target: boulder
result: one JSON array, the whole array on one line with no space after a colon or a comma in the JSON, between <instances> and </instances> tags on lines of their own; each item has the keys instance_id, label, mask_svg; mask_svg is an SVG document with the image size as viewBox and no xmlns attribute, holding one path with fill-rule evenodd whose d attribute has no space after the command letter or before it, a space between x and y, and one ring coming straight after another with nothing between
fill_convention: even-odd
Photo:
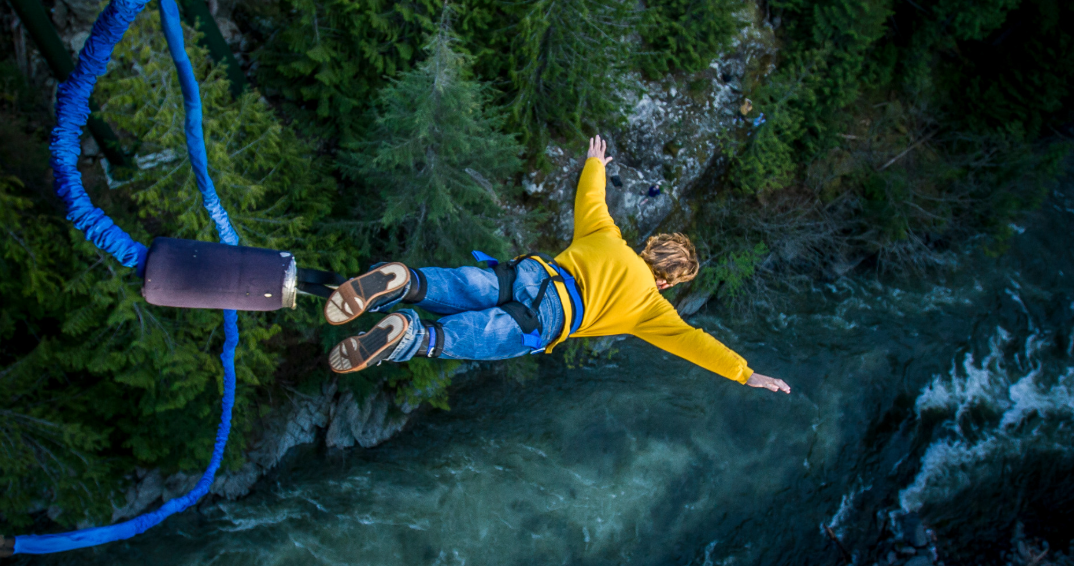
<instances>
[{"instance_id":1,"label":"boulder","mask_svg":"<svg viewBox=\"0 0 1074 566\"><path fill-rule=\"evenodd\" d=\"M150 471L137 470L138 481L127 490L126 497L126 504L122 507L113 509L112 522L136 516L148 508L162 496L164 484L162 476L158 468Z\"/></svg>"},{"instance_id":2,"label":"boulder","mask_svg":"<svg viewBox=\"0 0 1074 566\"><path fill-rule=\"evenodd\" d=\"M326 433L325 443L328 447L341 448L351 447L356 443L365 448L370 448L380 444L402 429L409 418L409 414L394 410L394 403L387 393L380 391L358 402L350 390L341 395L333 413L333 417Z\"/></svg>"},{"instance_id":3,"label":"boulder","mask_svg":"<svg viewBox=\"0 0 1074 566\"><path fill-rule=\"evenodd\" d=\"M238 470L231 472L218 473L210 490L212 494L219 495L230 500L236 499L247 494L262 474L261 468L255 463L248 461Z\"/></svg>"},{"instance_id":4,"label":"boulder","mask_svg":"<svg viewBox=\"0 0 1074 566\"><path fill-rule=\"evenodd\" d=\"M711 298L712 293L706 290L693 290L677 303L676 308L681 317L687 317L697 313Z\"/></svg>"},{"instance_id":5,"label":"boulder","mask_svg":"<svg viewBox=\"0 0 1074 566\"><path fill-rule=\"evenodd\" d=\"M199 473L191 473L179 472L170 476L164 480L164 486L162 494L162 500L167 501L186 494L195 487L201 476Z\"/></svg>"},{"instance_id":6,"label":"boulder","mask_svg":"<svg viewBox=\"0 0 1074 566\"><path fill-rule=\"evenodd\" d=\"M914 546L920 548L927 546L929 542L929 538L927 535L925 526L922 523L918 522L911 535L909 542Z\"/></svg>"},{"instance_id":7,"label":"boulder","mask_svg":"<svg viewBox=\"0 0 1074 566\"><path fill-rule=\"evenodd\" d=\"M261 438L254 442L247 454L248 460L258 465L262 470L274 468L288 450L296 446L313 442L316 438L318 428L323 428L328 424L333 400L337 392L337 383L333 380L324 384L320 395L308 395L293 391L292 406L286 418L270 422Z\"/></svg>"}]
</instances>

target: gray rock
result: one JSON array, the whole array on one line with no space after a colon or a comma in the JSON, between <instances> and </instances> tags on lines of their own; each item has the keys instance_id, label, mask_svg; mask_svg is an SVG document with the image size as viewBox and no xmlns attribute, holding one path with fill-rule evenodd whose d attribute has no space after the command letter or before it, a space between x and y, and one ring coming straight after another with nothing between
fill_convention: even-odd
<instances>
[{"instance_id":1,"label":"gray rock","mask_svg":"<svg viewBox=\"0 0 1074 566\"><path fill-rule=\"evenodd\" d=\"M710 299L712 295L709 291L693 290L677 303L676 309L682 317L688 317L698 312Z\"/></svg>"},{"instance_id":2,"label":"gray rock","mask_svg":"<svg viewBox=\"0 0 1074 566\"><path fill-rule=\"evenodd\" d=\"M231 19L223 17L217 16L214 19L226 43L234 50L242 40L242 35L240 30L236 24Z\"/></svg>"},{"instance_id":3,"label":"gray rock","mask_svg":"<svg viewBox=\"0 0 1074 566\"><path fill-rule=\"evenodd\" d=\"M162 500L167 501L186 494L195 487L201 476L201 474L196 473L188 474L184 472L179 472L165 479L162 495Z\"/></svg>"},{"instance_id":4,"label":"gray rock","mask_svg":"<svg viewBox=\"0 0 1074 566\"><path fill-rule=\"evenodd\" d=\"M385 441L401 429L409 418L407 414L390 410L394 404L388 394L382 391L368 397L359 404L350 390L342 394L333 412L333 418L326 434L326 445L330 447L346 448L352 446L356 443L365 448L371 448Z\"/></svg>"},{"instance_id":5,"label":"gray rock","mask_svg":"<svg viewBox=\"0 0 1074 566\"><path fill-rule=\"evenodd\" d=\"M86 136L81 141L81 145L82 157L96 157L102 154L99 146L96 141L92 136Z\"/></svg>"},{"instance_id":6,"label":"gray rock","mask_svg":"<svg viewBox=\"0 0 1074 566\"><path fill-rule=\"evenodd\" d=\"M74 21L81 25L88 27L92 26L101 8L101 4L95 0L65 0L61 2L68 8L67 12ZM57 1L57 5L61 3Z\"/></svg>"},{"instance_id":7,"label":"gray rock","mask_svg":"<svg viewBox=\"0 0 1074 566\"><path fill-rule=\"evenodd\" d=\"M905 566L932 566L932 561L928 557L919 555L911 558L906 562Z\"/></svg>"},{"instance_id":8,"label":"gray rock","mask_svg":"<svg viewBox=\"0 0 1074 566\"><path fill-rule=\"evenodd\" d=\"M919 522L916 526L914 530L910 541L913 546L920 548L928 545L929 541L926 531L925 526Z\"/></svg>"},{"instance_id":9,"label":"gray rock","mask_svg":"<svg viewBox=\"0 0 1074 566\"><path fill-rule=\"evenodd\" d=\"M90 31L86 30L78 31L71 34L66 38L68 50L72 53L76 53L80 52L85 43L88 39L90 35Z\"/></svg>"},{"instance_id":10,"label":"gray rock","mask_svg":"<svg viewBox=\"0 0 1074 566\"><path fill-rule=\"evenodd\" d=\"M136 474L141 477L137 482L129 488L126 494L126 504L122 507L114 509L112 516L112 522L136 516L148 508L161 497L163 490L163 480L160 471L156 469L147 472L139 469Z\"/></svg>"},{"instance_id":11,"label":"gray rock","mask_svg":"<svg viewBox=\"0 0 1074 566\"><path fill-rule=\"evenodd\" d=\"M895 551L891 550L893 551L889 551L886 557L887 562L889 565L895 563L897 559L897 555Z\"/></svg>"},{"instance_id":12,"label":"gray rock","mask_svg":"<svg viewBox=\"0 0 1074 566\"><path fill-rule=\"evenodd\" d=\"M313 442L316 437L316 428L322 428L328 424L333 399L337 391L337 385L334 380L323 385L321 395L311 396L293 391L292 406L287 418L281 419L270 424L261 438L254 442L253 446L247 455L248 460L267 470L273 468L288 451L295 446Z\"/></svg>"},{"instance_id":13,"label":"gray rock","mask_svg":"<svg viewBox=\"0 0 1074 566\"><path fill-rule=\"evenodd\" d=\"M240 469L233 472L218 473L210 490L212 494L219 495L232 500L247 494L262 474L261 468L254 463L247 461Z\"/></svg>"}]
</instances>

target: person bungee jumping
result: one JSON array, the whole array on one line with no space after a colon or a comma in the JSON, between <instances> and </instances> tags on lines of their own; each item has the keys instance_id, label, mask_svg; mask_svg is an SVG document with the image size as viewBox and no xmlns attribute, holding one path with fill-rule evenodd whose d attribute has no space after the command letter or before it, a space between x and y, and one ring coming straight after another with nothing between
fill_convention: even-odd
<instances>
[{"instance_id":1,"label":"person bungee jumping","mask_svg":"<svg viewBox=\"0 0 1074 566\"><path fill-rule=\"evenodd\" d=\"M399 262L380 264L365 274L343 283L330 295L323 311L327 322L336 326L348 323L366 312L383 312L402 302L444 316L436 321L422 321L411 308L390 314L368 331L341 341L329 353L330 366L337 373L356 372L385 361L404 362L415 356L452 359L501 360L552 349L569 337L592 337L629 334L739 383L790 393L790 388L784 381L754 373L743 358L700 329L687 325L660 292L696 276L699 266L694 247L683 234L662 234L649 238L642 254L635 253L623 239L605 203L605 166L613 157L605 157L606 141L592 137L576 195L572 244L555 258L530 253L503 264L476 250L475 259L488 262L490 269L473 267L413 269Z\"/></svg>"}]
</instances>

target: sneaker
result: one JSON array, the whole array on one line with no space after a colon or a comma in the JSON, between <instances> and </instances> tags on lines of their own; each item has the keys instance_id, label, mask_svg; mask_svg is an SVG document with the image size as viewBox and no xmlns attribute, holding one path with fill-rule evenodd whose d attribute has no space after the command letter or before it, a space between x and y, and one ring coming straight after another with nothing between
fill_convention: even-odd
<instances>
[{"instance_id":1,"label":"sneaker","mask_svg":"<svg viewBox=\"0 0 1074 566\"><path fill-rule=\"evenodd\" d=\"M369 331L344 340L333 348L329 355L329 360L332 370L337 373L356 372L378 364L388 358L393 352L404 336L409 326L409 320L401 314L393 313L385 318Z\"/></svg>"},{"instance_id":2,"label":"sneaker","mask_svg":"<svg viewBox=\"0 0 1074 566\"><path fill-rule=\"evenodd\" d=\"M342 284L330 295L324 309L324 315L327 322L333 325L340 325L348 323L367 311L388 303L401 296L411 278L410 271L404 264L396 262L381 265L366 273Z\"/></svg>"}]
</instances>

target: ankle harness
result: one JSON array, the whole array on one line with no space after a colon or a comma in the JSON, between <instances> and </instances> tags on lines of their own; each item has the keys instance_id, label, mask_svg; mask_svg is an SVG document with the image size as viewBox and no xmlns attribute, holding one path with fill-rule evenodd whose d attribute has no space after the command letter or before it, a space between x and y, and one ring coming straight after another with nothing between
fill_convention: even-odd
<instances>
[{"instance_id":1,"label":"ankle harness","mask_svg":"<svg viewBox=\"0 0 1074 566\"><path fill-rule=\"evenodd\" d=\"M442 324L435 321L423 321L425 331L415 355L419 357L436 358L440 356L444 347L444 333Z\"/></svg>"},{"instance_id":2,"label":"ankle harness","mask_svg":"<svg viewBox=\"0 0 1074 566\"><path fill-rule=\"evenodd\" d=\"M514 319L521 329L523 334L522 343L535 351L540 351L541 333L543 329L538 314L539 307L550 284L557 284L557 293L561 286L565 292L560 294L561 298L566 294L570 301L563 301L565 318L570 322L564 325L564 333L568 336L576 332L580 326L584 312L584 307L574 278L548 255L539 253L526 254L503 263L484 253L476 250L472 252L476 260L486 262L497 276L499 288L498 306ZM549 272L550 276L542 282L537 294L529 307L513 298L513 285L517 277L517 265L525 259L535 259Z\"/></svg>"}]
</instances>

